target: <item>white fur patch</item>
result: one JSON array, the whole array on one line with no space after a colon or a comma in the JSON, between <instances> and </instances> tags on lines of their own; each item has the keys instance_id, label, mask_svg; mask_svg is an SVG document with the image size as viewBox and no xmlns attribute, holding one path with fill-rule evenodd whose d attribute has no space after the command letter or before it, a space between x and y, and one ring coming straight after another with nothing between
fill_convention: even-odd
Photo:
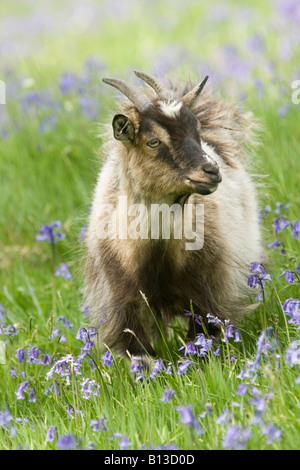
<instances>
[{"instance_id":1,"label":"white fur patch","mask_svg":"<svg viewBox=\"0 0 300 470\"><path fill-rule=\"evenodd\" d=\"M181 101L171 100L167 100L169 101L160 101L159 104L161 111L167 116L172 118L176 118L179 114L180 112L180 110L183 104Z\"/></svg>"}]
</instances>

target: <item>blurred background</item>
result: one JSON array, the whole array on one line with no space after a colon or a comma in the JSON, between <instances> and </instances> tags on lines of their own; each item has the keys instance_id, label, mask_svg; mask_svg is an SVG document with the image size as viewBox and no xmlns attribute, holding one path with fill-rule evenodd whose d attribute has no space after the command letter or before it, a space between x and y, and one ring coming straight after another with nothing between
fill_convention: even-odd
<instances>
[{"instance_id":1,"label":"blurred background","mask_svg":"<svg viewBox=\"0 0 300 470\"><path fill-rule=\"evenodd\" d=\"M6 89L6 104L0 104L0 176L1 187L0 210L1 238L5 245L19 246L27 240L29 254L34 252L34 235L43 223L59 219L65 222L66 229L72 224L78 224L78 232L86 213L99 166L96 153L101 143L99 139L99 124L108 122L108 114L114 111L114 90L101 82L103 75L137 81L132 69L138 68L157 75L200 81L207 74L215 92L234 99L247 111L251 111L261 120L262 128L267 131L263 137L264 146L258 162L258 172L270 174L273 196L292 203L298 196L296 191L289 195L292 179L299 174L299 141L297 134L300 107L292 103L292 82L300 78L300 0L232 0L222 1L184 0L42 0L11 0L0 2L0 79ZM6 265L14 252L11 247L9 256L2 255L2 265ZM286 169L283 177L282 162L283 155ZM274 161L274 148L277 156Z\"/></svg>"}]
</instances>

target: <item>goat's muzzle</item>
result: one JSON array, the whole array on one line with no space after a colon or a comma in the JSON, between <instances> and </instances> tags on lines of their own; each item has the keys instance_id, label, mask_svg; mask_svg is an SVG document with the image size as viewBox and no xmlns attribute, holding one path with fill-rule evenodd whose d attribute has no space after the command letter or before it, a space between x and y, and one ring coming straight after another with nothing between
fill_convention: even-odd
<instances>
[{"instance_id":1,"label":"goat's muzzle","mask_svg":"<svg viewBox=\"0 0 300 470\"><path fill-rule=\"evenodd\" d=\"M193 192L198 193L202 195L208 195L214 192L218 188L218 184L222 182L222 177L217 164L213 161L209 161L201 166L201 170L197 171L193 171L189 173L186 181Z\"/></svg>"}]
</instances>

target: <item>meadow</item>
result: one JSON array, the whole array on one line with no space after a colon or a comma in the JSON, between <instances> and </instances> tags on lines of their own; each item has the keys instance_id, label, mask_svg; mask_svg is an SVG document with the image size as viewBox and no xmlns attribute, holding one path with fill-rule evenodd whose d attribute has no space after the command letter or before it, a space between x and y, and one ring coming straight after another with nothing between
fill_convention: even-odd
<instances>
[{"instance_id":1,"label":"meadow","mask_svg":"<svg viewBox=\"0 0 300 470\"><path fill-rule=\"evenodd\" d=\"M299 100L300 76L300 6L297 0L238 1L154 0L117 0L55 1L12 0L0 4L0 83L5 84L5 97L0 106L0 449L60 450L68 449L177 450L294 450L300 448L300 202L299 190L300 168ZM174 325L174 339L162 338L162 349L149 377L143 377L138 358L131 366L112 351L101 350L97 342L97 331L89 327L87 310L82 298L84 243L85 227L93 190L101 163L100 157L102 124L108 124L115 107L116 94L100 82L103 75L135 81L133 68L164 76L200 81L207 73L214 91L223 98L236 100L245 112L252 112L259 121L258 146L251 150L251 170L257 183L260 206L259 214L268 262L264 265L256 259L249 268L249 285L257 291L257 308L242 320L239 329L223 322L221 339L214 341L203 334L193 343L186 343L180 325ZM210 322L220 322L211 313Z\"/></svg>"}]
</instances>

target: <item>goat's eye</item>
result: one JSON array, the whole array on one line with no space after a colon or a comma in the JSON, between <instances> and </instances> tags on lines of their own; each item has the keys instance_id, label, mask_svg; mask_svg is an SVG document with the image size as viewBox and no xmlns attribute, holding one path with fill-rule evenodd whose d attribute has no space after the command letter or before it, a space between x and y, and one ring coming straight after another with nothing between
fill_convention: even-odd
<instances>
[{"instance_id":1,"label":"goat's eye","mask_svg":"<svg viewBox=\"0 0 300 470\"><path fill-rule=\"evenodd\" d=\"M148 146L152 148L158 147L159 143L160 145L160 140L156 138L155 138L153 139L152 139L148 142L147 143Z\"/></svg>"}]
</instances>

